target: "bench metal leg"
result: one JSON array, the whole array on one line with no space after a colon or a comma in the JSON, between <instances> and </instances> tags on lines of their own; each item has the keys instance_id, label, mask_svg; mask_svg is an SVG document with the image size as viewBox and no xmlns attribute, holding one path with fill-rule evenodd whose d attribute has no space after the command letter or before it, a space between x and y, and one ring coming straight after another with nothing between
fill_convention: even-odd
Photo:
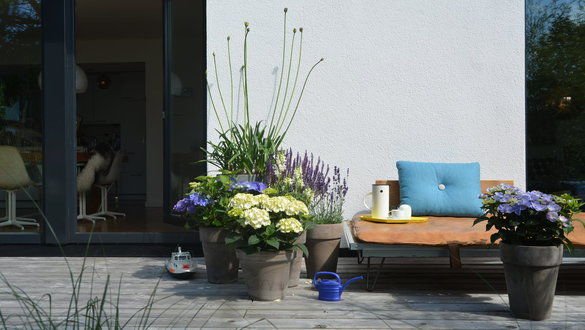
<instances>
[{"instance_id":1,"label":"bench metal leg","mask_svg":"<svg viewBox=\"0 0 585 330\"><path fill-rule=\"evenodd\" d=\"M381 271L383 267L385 261L385 257L381 258L381 261L378 267L374 278L372 283L370 285L371 274L372 276L371 261L371 257L367 257L367 271L366 284L366 288L369 292L374 290Z\"/></svg>"},{"instance_id":2,"label":"bench metal leg","mask_svg":"<svg viewBox=\"0 0 585 330\"><path fill-rule=\"evenodd\" d=\"M363 262L364 258L361 250L358 251L357 259L357 263L361 265Z\"/></svg>"}]
</instances>

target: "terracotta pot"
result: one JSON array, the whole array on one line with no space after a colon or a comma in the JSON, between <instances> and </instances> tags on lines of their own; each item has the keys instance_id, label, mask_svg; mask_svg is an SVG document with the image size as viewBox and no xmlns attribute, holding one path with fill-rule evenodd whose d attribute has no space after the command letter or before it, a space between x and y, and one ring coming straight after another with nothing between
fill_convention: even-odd
<instances>
[{"instance_id":1,"label":"terracotta pot","mask_svg":"<svg viewBox=\"0 0 585 330\"><path fill-rule=\"evenodd\" d=\"M230 283L238 281L238 271L239 265L234 248L230 247L225 244L225 238L228 232L222 228L208 227L199 227L199 233L201 242L206 266L207 276L208 282L216 284Z\"/></svg>"},{"instance_id":2,"label":"terracotta pot","mask_svg":"<svg viewBox=\"0 0 585 330\"><path fill-rule=\"evenodd\" d=\"M308 278L313 279L315 272L324 271L336 272L339 253L339 245L343 229L343 225L340 223L338 224L320 224L307 231L307 240L306 244L309 254L307 258L305 258Z\"/></svg>"},{"instance_id":3,"label":"terracotta pot","mask_svg":"<svg viewBox=\"0 0 585 330\"><path fill-rule=\"evenodd\" d=\"M504 265L506 283L511 311L516 317L533 320L543 320L549 318L551 314L560 264L562 263L563 251L563 246L535 246L513 245L502 243L500 245L501 259Z\"/></svg>"},{"instance_id":4,"label":"terracotta pot","mask_svg":"<svg viewBox=\"0 0 585 330\"><path fill-rule=\"evenodd\" d=\"M303 252L297 249L294 249L293 252L294 253L293 258L291 265L290 275L289 280L288 287L293 287L298 286L300 280L300 276L303 260ZM304 244L306 241L306 232L303 232L295 242L295 243L300 244Z\"/></svg>"},{"instance_id":5,"label":"terracotta pot","mask_svg":"<svg viewBox=\"0 0 585 330\"><path fill-rule=\"evenodd\" d=\"M254 300L271 301L283 299L288 283L290 275L290 269L294 254L292 250L278 251L264 251L251 254L247 254L241 250L237 250L238 257L242 266L243 275L248 291L249 296Z\"/></svg>"}]
</instances>

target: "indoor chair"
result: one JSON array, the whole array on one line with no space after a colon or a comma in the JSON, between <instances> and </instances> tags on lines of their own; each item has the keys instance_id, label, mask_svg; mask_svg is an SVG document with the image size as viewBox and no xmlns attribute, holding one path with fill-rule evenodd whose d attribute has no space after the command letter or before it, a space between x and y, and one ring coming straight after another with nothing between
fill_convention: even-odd
<instances>
[{"instance_id":1,"label":"indoor chair","mask_svg":"<svg viewBox=\"0 0 585 330\"><path fill-rule=\"evenodd\" d=\"M108 210L108 192L113 185L118 180L120 172L122 162L124 157L124 153L122 151L118 151L113 158L110 168L107 174L98 176L95 186L99 188L101 193L101 204L99 209L97 213L91 214L93 216L110 216L114 218L120 217L124 217L127 215L125 213L115 212Z\"/></svg>"},{"instance_id":2,"label":"indoor chair","mask_svg":"<svg viewBox=\"0 0 585 330\"><path fill-rule=\"evenodd\" d=\"M91 156L87 163L77 176L77 185L79 208L79 213L76 220L80 220L84 219L89 220L95 223L95 220L106 220L106 218L87 213L87 200L86 194L91 188L96 178L97 173L103 170L107 165L106 159L98 153Z\"/></svg>"},{"instance_id":3,"label":"indoor chair","mask_svg":"<svg viewBox=\"0 0 585 330\"><path fill-rule=\"evenodd\" d=\"M0 189L5 190L7 194L6 202L6 216L0 219L0 227L11 226L15 226L23 230L25 226L40 226L34 218L16 217L16 191L27 188L34 185L28 174L23 160L17 148L10 146L0 146Z\"/></svg>"}]
</instances>

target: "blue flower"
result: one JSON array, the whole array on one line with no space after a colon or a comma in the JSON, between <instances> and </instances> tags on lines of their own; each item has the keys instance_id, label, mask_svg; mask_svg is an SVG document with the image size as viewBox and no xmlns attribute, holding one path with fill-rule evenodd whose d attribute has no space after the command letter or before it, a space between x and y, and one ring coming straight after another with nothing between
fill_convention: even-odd
<instances>
[{"instance_id":1,"label":"blue flower","mask_svg":"<svg viewBox=\"0 0 585 330\"><path fill-rule=\"evenodd\" d=\"M197 207L204 207L208 205L213 202L213 201L206 197L197 193L193 193L186 197L180 200L174 205L173 210L178 213L183 213L192 214L196 212Z\"/></svg>"},{"instance_id":2,"label":"blue flower","mask_svg":"<svg viewBox=\"0 0 585 330\"><path fill-rule=\"evenodd\" d=\"M248 192L258 192L258 193L262 192L267 188L266 184L262 182L252 181L238 181L240 182L236 182L232 183L231 188L232 190L237 189L241 189Z\"/></svg>"},{"instance_id":3,"label":"blue flower","mask_svg":"<svg viewBox=\"0 0 585 330\"><path fill-rule=\"evenodd\" d=\"M554 212L548 212L546 215L546 219L551 222L555 222L557 221L559 217L558 213Z\"/></svg>"},{"instance_id":4,"label":"blue flower","mask_svg":"<svg viewBox=\"0 0 585 330\"><path fill-rule=\"evenodd\" d=\"M498 206L498 212L505 213L512 213L514 209L513 208L510 204L502 204Z\"/></svg>"}]
</instances>

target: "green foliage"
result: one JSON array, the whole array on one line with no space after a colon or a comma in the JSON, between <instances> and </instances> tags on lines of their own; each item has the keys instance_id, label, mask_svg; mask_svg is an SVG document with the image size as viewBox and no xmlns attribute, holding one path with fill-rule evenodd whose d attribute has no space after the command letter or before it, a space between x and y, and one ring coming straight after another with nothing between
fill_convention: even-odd
<instances>
[{"instance_id":1,"label":"green foliage","mask_svg":"<svg viewBox=\"0 0 585 330\"><path fill-rule=\"evenodd\" d=\"M218 168L232 172L263 175L268 163L271 155L275 154L282 142L284 135L276 136L269 134L267 136L266 127L262 122L258 122L252 126L239 125L232 127L225 132L218 132L220 137L219 142L215 143L211 141L208 142L209 148L207 161Z\"/></svg>"},{"instance_id":2,"label":"green foliage","mask_svg":"<svg viewBox=\"0 0 585 330\"><path fill-rule=\"evenodd\" d=\"M283 34L282 59L279 82L274 103L269 110L269 123L260 122L252 123L250 115L250 102L248 76L248 35L250 31L249 23L244 23L243 64L240 71L243 93L243 123L239 124L234 117L239 109L234 106L234 95L240 95L240 86L236 92L234 84L230 43L230 37L227 37L227 55L230 86L228 94L224 95L218 73L216 56L213 52L213 63L214 73L213 78L208 77L208 91L210 102L219 125L219 142L208 141L207 159L209 163L215 165L221 170L226 170L242 173L262 176L265 172L267 163L270 157L278 151L296 115L310 75L315 68L323 59L316 62L309 70L305 77L303 84L299 85L299 75L301 66L303 29L299 28L300 40L296 44L297 28L293 29L292 43L287 47L287 32L286 15L287 9L285 9ZM216 92L214 97L210 83L214 83ZM294 64L294 51L299 51Z\"/></svg>"},{"instance_id":3,"label":"green foliage","mask_svg":"<svg viewBox=\"0 0 585 330\"><path fill-rule=\"evenodd\" d=\"M191 193L199 193L214 201L205 207L197 207L195 213L191 214L184 214L188 221L186 224L187 229L200 226L228 228L233 225L233 221L227 214L228 207L230 199L239 191L232 189L232 182L233 175L228 172L224 172L216 176L203 176L197 177L194 181L190 183Z\"/></svg>"}]
</instances>

